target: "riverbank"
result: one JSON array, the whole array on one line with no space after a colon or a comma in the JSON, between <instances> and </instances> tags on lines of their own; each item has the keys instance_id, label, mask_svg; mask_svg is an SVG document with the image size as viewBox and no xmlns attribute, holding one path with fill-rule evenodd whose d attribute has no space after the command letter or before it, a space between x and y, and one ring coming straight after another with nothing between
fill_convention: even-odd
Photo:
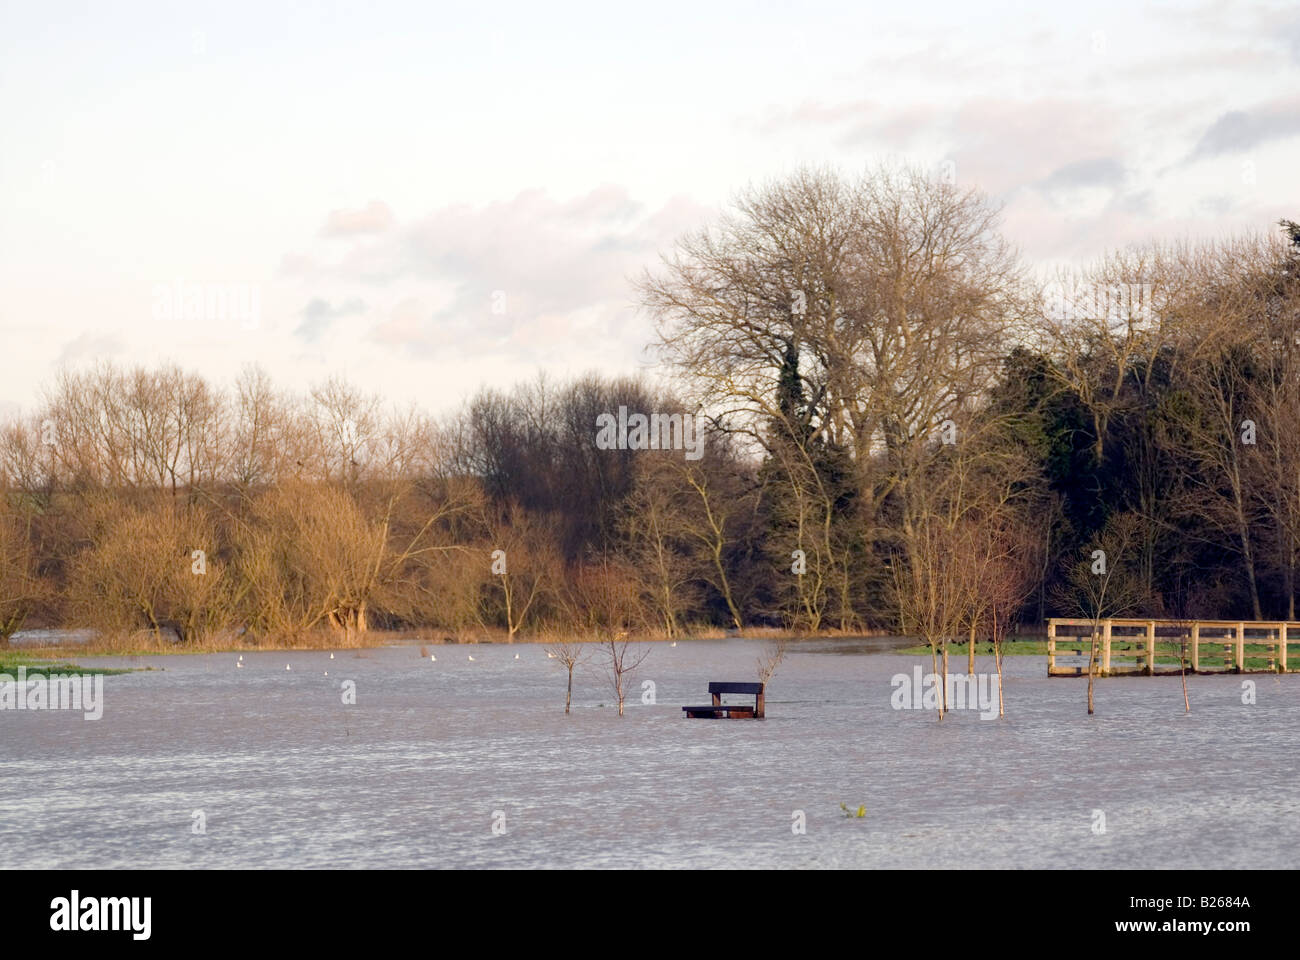
<instances>
[{"instance_id":1,"label":"riverbank","mask_svg":"<svg viewBox=\"0 0 1300 960\"><path fill-rule=\"evenodd\" d=\"M1003 645L1003 656L1025 656L1030 655L1047 656L1047 644L1045 639L1019 639L1006 641ZM929 656L931 652L929 645L917 644L899 649L898 653L908 655ZM966 657L968 653L968 643L953 643L948 644L950 660L955 657ZM992 656L994 652L992 644L986 642L976 643L976 656Z\"/></svg>"},{"instance_id":2,"label":"riverbank","mask_svg":"<svg viewBox=\"0 0 1300 960\"><path fill-rule=\"evenodd\" d=\"M16 678L20 667L25 669L25 675L29 677L46 676L52 673L75 673L83 675L115 675L135 672L136 669L143 670L160 669L155 667L125 668L85 667L70 661L34 656L25 652L21 654L11 651L0 650L0 675Z\"/></svg>"},{"instance_id":3,"label":"riverbank","mask_svg":"<svg viewBox=\"0 0 1300 960\"><path fill-rule=\"evenodd\" d=\"M314 631L294 638L218 635L182 644L169 637L141 631L127 636L98 635L86 630L45 628L15 634L11 646L0 646L0 658L19 656L39 661L66 657L72 648L80 655L130 657L269 651L369 649L399 645L442 646L475 645L539 645L544 647L560 643L604 643L608 638L595 632L578 634L548 632L510 635L504 630L476 630L457 633L437 630L369 630L349 637L330 630ZM888 631L879 630L810 632L758 627L741 630L698 625L671 637L663 632L642 632L629 634L627 639L640 643L685 643L702 640L743 639L774 643L804 641L851 641L892 636Z\"/></svg>"}]
</instances>

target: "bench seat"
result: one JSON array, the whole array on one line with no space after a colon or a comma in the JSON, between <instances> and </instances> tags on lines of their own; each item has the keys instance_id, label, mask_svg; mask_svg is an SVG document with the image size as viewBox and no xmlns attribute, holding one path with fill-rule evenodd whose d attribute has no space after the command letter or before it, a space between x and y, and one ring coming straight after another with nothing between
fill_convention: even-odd
<instances>
[{"instance_id":1,"label":"bench seat","mask_svg":"<svg viewBox=\"0 0 1300 960\"><path fill-rule=\"evenodd\" d=\"M682 706L688 718L705 717L711 717L715 718L736 716L753 717L755 713L755 706L751 704L726 704L720 705Z\"/></svg>"},{"instance_id":2,"label":"bench seat","mask_svg":"<svg viewBox=\"0 0 1300 960\"><path fill-rule=\"evenodd\" d=\"M708 689L713 701L711 705L686 706L682 708L687 718L763 718L765 714L765 687L764 683L746 682L719 682L715 681L708 684ZM755 697L753 703L739 704L723 704L722 694L737 694Z\"/></svg>"}]
</instances>

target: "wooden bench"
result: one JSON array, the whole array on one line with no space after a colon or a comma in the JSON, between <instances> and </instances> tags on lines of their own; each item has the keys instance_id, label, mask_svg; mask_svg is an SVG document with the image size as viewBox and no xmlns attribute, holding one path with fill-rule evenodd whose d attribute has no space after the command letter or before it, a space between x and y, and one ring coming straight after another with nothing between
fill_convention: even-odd
<instances>
[{"instance_id":1,"label":"wooden bench","mask_svg":"<svg viewBox=\"0 0 1300 960\"><path fill-rule=\"evenodd\" d=\"M731 719L754 718L762 719L765 715L764 684L757 682L709 682L708 691L712 697L712 704L705 706L682 706L686 718L722 718ZM753 704L723 704L721 698L723 694L737 694L755 697Z\"/></svg>"}]
</instances>

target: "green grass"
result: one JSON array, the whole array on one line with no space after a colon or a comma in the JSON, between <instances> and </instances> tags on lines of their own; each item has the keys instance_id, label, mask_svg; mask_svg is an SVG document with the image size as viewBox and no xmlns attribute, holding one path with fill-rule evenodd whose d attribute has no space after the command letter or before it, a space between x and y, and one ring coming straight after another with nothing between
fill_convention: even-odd
<instances>
[{"instance_id":1,"label":"green grass","mask_svg":"<svg viewBox=\"0 0 1300 960\"><path fill-rule=\"evenodd\" d=\"M1045 640L1008 640L1003 645L1003 656L1047 656L1047 644ZM1088 638L1076 640L1062 638L1057 640L1056 653L1058 665L1063 658L1076 656L1070 651L1082 650L1084 660L1088 658L1090 648ZM1202 672L1231 669L1222 662L1225 656L1220 649L1211 652L1203 641L1201 653ZM1112 667L1126 667L1134 665L1135 656L1145 663L1145 654L1113 646L1111 657ZM1246 645L1244 664L1246 671L1268 670L1268 655L1253 656L1251 649L1252 645L1249 641ZM1162 653L1163 642L1157 648L1156 665L1176 667L1179 663L1178 655ZM948 645L950 667L954 659L960 660L968 657L968 647L965 643ZM929 658L931 649L925 645L918 645L895 651L901 654ZM994 649L990 643L977 643L976 657L991 657ZM1287 666L1293 671L1300 667L1293 649ZM1189 671L1192 662L1189 654L1187 661ZM1098 659L1100 664L1101 649L1098 645Z\"/></svg>"},{"instance_id":2,"label":"green grass","mask_svg":"<svg viewBox=\"0 0 1300 960\"><path fill-rule=\"evenodd\" d=\"M84 667L68 661L55 661L24 656L12 651L0 651L0 674L6 674L11 677L16 677L19 666L26 667L26 676L31 677L39 675L47 676L51 673L74 673L86 675L114 675L135 672L130 669L119 669L96 667Z\"/></svg>"},{"instance_id":3,"label":"green grass","mask_svg":"<svg viewBox=\"0 0 1300 960\"><path fill-rule=\"evenodd\" d=\"M1039 655L1046 656L1047 652L1046 640L1008 640L1003 645L1003 654L1007 656L1018 655ZM894 651L906 655L931 655L929 646L922 644ZM967 644L948 644L950 661L953 656L967 657L968 653ZM976 648L976 656L993 656L993 646L988 643L977 643Z\"/></svg>"}]
</instances>

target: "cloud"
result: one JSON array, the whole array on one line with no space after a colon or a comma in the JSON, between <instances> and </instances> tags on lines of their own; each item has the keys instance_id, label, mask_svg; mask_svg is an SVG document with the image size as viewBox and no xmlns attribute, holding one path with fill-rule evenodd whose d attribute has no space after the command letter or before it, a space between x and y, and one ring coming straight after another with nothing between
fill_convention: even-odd
<instances>
[{"instance_id":1,"label":"cloud","mask_svg":"<svg viewBox=\"0 0 1300 960\"><path fill-rule=\"evenodd\" d=\"M623 185L606 184L570 199L556 199L543 190L525 190L508 200L479 205L451 204L408 222L398 223L382 237L359 239L331 265L317 268L317 276L334 284L366 284L377 292L366 299L380 299L387 289L391 304L369 331L369 340L388 348L446 357L453 346L458 357L508 356L540 363L567 361L577 339L579 352L627 362L649 339L648 325L637 320L629 278L654 265L677 237L707 221L712 213L679 196L654 209L634 199ZM308 338L335 314L324 301L313 301L298 332Z\"/></svg>"},{"instance_id":2,"label":"cloud","mask_svg":"<svg viewBox=\"0 0 1300 960\"><path fill-rule=\"evenodd\" d=\"M331 327L337 319L350 315L364 313L365 303L358 298L349 299L338 307L333 306L326 300L318 297L312 299L301 312L303 320L294 331L294 335L309 343L314 342Z\"/></svg>"},{"instance_id":3,"label":"cloud","mask_svg":"<svg viewBox=\"0 0 1300 960\"><path fill-rule=\"evenodd\" d=\"M1206 130L1188 157L1188 161L1248 150L1267 142L1300 135L1300 97L1260 105L1249 111L1234 110L1224 113Z\"/></svg>"},{"instance_id":4,"label":"cloud","mask_svg":"<svg viewBox=\"0 0 1300 960\"><path fill-rule=\"evenodd\" d=\"M1100 157L1070 163L1058 168L1040 182L1039 186L1047 190L1069 189L1083 187L1119 187L1124 180L1124 167L1115 157Z\"/></svg>"},{"instance_id":5,"label":"cloud","mask_svg":"<svg viewBox=\"0 0 1300 960\"><path fill-rule=\"evenodd\" d=\"M281 258L279 270L281 276L308 276L316 270L317 264L313 258L306 255L291 253L286 253Z\"/></svg>"},{"instance_id":6,"label":"cloud","mask_svg":"<svg viewBox=\"0 0 1300 960\"><path fill-rule=\"evenodd\" d=\"M328 237L342 237L384 233L394 224L395 220L392 210L383 201L373 200L362 210L336 210L329 213L320 235Z\"/></svg>"},{"instance_id":7,"label":"cloud","mask_svg":"<svg viewBox=\"0 0 1300 960\"><path fill-rule=\"evenodd\" d=\"M431 314L431 310L425 302L418 298L406 298L393 307L386 320L376 325L371 331L370 338L379 343L396 347L420 342L425 336L424 326Z\"/></svg>"},{"instance_id":8,"label":"cloud","mask_svg":"<svg viewBox=\"0 0 1300 960\"><path fill-rule=\"evenodd\" d=\"M1199 131L1187 129L1185 119L1107 97L1041 95L1036 97L970 96L947 104L901 101L889 104L856 99L839 105L806 101L787 111L768 111L763 127L770 135L781 128L821 127L841 143L863 144L869 149L899 151L925 166L941 159L953 161L958 184L977 186L1004 207L1004 231L1036 259L1087 258L1110 246L1149 239L1170 216L1184 230L1201 184L1172 176L1168 170L1185 153ZM1246 215L1245 208L1228 209L1218 196L1192 214L1227 222Z\"/></svg>"},{"instance_id":9,"label":"cloud","mask_svg":"<svg viewBox=\"0 0 1300 960\"><path fill-rule=\"evenodd\" d=\"M835 104L827 104L814 100L806 100L793 107L769 107L760 119L752 121L751 125L759 134L767 136L784 135L792 128L801 128L859 123L874 110L882 109L882 104L868 100L858 100Z\"/></svg>"},{"instance_id":10,"label":"cloud","mask_svg":"<svg viewBox=\"0 0 1300 960\"><path fill-rule=\"evenodd\" d=\"M1076 97L1041 97L1029 100L1014 97L975 96L948 102L880 102L860 99L836 105L807 100L787 110L772 109L752 125L763 136L778 136L818 127L827 129L840 146L925 155L926 164L944 159L956 161L958 181L978 184L989 194L1004 199L1029 186L1050 189L1084 186L1118 186L1124 175L1123 151L1126 131L1136 124L1132 110L1106 100L1087 100Z\"/></svg>"}]
</instances>

